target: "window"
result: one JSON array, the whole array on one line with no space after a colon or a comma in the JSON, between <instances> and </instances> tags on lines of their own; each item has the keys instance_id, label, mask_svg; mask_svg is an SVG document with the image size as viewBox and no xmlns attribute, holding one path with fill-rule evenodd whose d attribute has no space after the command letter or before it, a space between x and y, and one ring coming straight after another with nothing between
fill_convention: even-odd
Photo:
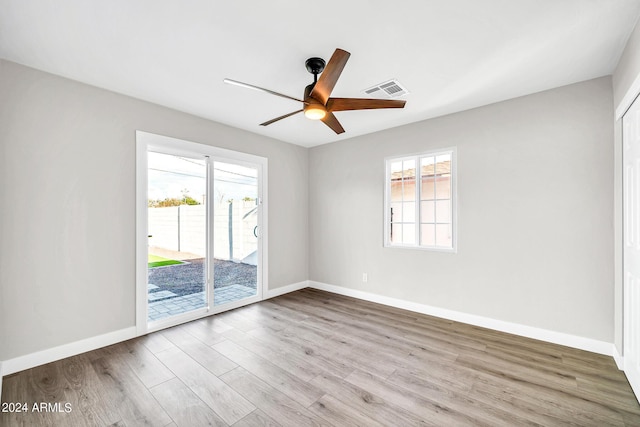
<instances>
[{"instance_id":1,"label":"window","mask_svg":"<svg viewBox=\"0 0 640 427\"><path fill-rule=\"evenodd\" d=\"M385 247L409 247L429 249L455 251L456 234L455 165L455 148L441 151L386 159L385 217Z\"/></svg>"}]
</instances>

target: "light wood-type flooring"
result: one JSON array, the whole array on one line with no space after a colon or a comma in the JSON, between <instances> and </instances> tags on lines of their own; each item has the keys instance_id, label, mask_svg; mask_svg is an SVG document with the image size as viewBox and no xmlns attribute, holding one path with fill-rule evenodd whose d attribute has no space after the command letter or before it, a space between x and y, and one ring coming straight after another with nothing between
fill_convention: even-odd
<instances>
[{"instance_id":1,"label":"light wood-type flooring","mask_svg":"<svg viewBox=\"0 0 640 427\"><path fill-rule=\"evenodd\" d=\"M4 377L2 402L24 402L30 407L27 413L0 413L1 426L88 426L92 425L149 426L365 426L640 426L640 407L623 375L611 358L314 290L307 289ZM41 402L51 404L42 412L34 412L30 406Z\"/></svg>"}]
</instances>

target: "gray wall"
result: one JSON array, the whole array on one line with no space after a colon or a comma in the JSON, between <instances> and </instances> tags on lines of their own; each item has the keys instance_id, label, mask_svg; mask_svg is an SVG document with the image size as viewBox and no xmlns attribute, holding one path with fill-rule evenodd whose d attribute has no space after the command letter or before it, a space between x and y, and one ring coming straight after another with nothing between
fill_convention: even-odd
<instances>
[{"instance_id":1,"label":"gray wall","mask_svg":"<svg viewBox=\"0 0 640 427\"><path fill-rule=\"evenodd\" d=\"M311 280L438 307L613 343L613 102L611 77L604 77L463 112L311 149L309 178L310 246L309 271ZM383 217L384 157L454 146L458 148L458 254L383 247ZM361 283L362 272L368 272L368 283Z\"/></svg>"},{"instance_id":2,"label":"gray wall","mask_svg":"<svg viewBox=\"0 0 640 427\"><path fill-rule=\"evenodd\" d=\"M270 289L306 280L308 276L308 150L45 73L0 60L0 287L0 361L129 327L135 323L135 130L141 130L267 157L269 164L269 282Z\"/></svg>"}]
</instances>

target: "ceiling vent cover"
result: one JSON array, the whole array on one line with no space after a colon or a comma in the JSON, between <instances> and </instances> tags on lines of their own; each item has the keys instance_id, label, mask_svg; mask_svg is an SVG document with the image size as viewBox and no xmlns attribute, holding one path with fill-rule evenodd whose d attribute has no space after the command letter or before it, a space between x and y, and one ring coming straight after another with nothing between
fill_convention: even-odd
<instances>
[{"instance_id":1,"label":"ceiling vent cover","mask_svg":"<svg viewBox=\"0 0 640 427\"><path fill-rule=\"evenodd\" d=\"M371 97L384 98L395 98L409 93L407 89L402 86L397 80L393 79L364 90L364 93Z\"/></svg>"}]
</instances>

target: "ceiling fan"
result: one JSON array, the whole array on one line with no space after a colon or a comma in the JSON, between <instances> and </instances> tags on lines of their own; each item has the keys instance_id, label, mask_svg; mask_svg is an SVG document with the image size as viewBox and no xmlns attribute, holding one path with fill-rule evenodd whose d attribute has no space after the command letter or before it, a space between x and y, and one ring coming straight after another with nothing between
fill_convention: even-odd
<instances>
[{"instance_id":1,"label":"ceiling fan","mask_svg":"<svg viewBox=\"0 0 640 427\"><path fill-rule=\"evenodd\" d=\"M305 63L306 68L314 77L314 82L305 87L303 100L253 85L229 79L224 79L225 83L252 89L300 102L303 104L303 108L299 110L280 116L260 124L262 126L266 126L301 112L308 118L314 120L321 120L337 134L346 132L333 113L337 111L392 108L403 108L407 101L401 100L389 100L354 98L331 98L330 95L340 76L350 56L350 52L340 49L336 49L327 65L322 58L315 57L307 59Z\"/></svg>"}]
</instances>

